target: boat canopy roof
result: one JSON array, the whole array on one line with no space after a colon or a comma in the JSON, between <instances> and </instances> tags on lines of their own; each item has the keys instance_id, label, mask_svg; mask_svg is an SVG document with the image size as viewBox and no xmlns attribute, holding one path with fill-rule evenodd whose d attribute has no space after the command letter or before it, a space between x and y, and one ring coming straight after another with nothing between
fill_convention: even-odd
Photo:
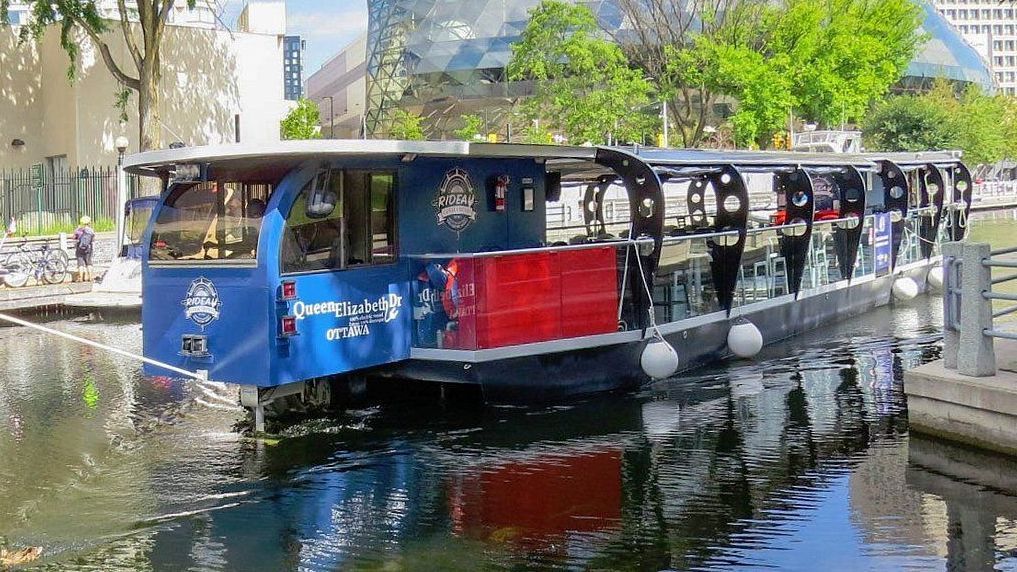
<instances>
[{"instance_id":1,"label":"boat canopy roof","mask_svg":"<svg viewBox=\"0 0 1017 572\"><path fill-rule=\"evenodd\" d=\"M178 164L214 163L218 172L243 172L250 177L277 178L306 160L348 157L376 157L393 156L409 163L418 156L517 159L531 159L546 163L548 171L559 171L565 179L594 178L608 172L595 162L602 147L515 144L374 140L312 140L308 141L284 141L265 144L231 144L150 151L129 156L124 161L125 171L136 175L165 176L173 172ZM889 160L906 169L932 164L939 166L954 165L960 161L960 152L940 151L917 153L869 153L861 154L726 150L672 149L626 147L618 149L632 154L650 166L663 168L662 174L669 168L705 168L728 165L755 171L765 171L789 167L853 167L863 170L875 170L878 161Z\"/></svg>"}]
</instances>

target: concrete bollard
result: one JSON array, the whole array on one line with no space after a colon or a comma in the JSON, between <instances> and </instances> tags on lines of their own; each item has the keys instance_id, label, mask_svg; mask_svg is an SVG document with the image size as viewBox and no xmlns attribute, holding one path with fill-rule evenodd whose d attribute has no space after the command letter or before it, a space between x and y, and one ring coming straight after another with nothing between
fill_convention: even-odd
<instances>
[{"instance_id":1,"label":"concrete bollard","mask_svg":"<svg viewBox=\"0 0 1017 572\"><path fill-rule=\"evenodd\" d=\"M964 243L963 248L961 282L962 293L960 334L957 361L957 372L963 375L982 377L996 375L996 365L993 338L984 334L984 329L992 329L993 321L991 301L985 298L983 294L991 289L991 269L981 263L991 255L991 245L983 243Z\"/></svg>"},{"instance_id":2,"label":"concrete bollard","mask_svg":"<svg viewBox=\"0 0 1017 572\"><path fill-rule=\"evenodd\" d=\"M943 245L943 301L944 313L943 353L944 367L951 369L957 369L958 353L960 334L956 328L958 324L954 323L954 318L960 314L956 308L959 298L952 290L959 289L961 285L958 279L961 271L960 263L963 255L963 243L957 242L951 242Z\"/></svg>"}]
</instances>

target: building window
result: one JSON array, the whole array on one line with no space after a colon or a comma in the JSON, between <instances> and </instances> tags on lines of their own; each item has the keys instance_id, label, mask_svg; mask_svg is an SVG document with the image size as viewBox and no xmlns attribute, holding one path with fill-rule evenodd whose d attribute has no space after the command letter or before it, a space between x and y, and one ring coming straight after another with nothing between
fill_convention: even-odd
<instances>
[{"instance_id":1,"label":"building window","mask_svg":"<svg viewBox=\"0 0 1017 572\"><path fill-rule=\"evenodd\" d=\"M322 168L298 196L287 218L281 253L282 272L287 273L343 269L360 266L390 263L396 261L396 232L394 202L395 176L392 172L359 171Z\"/></svg>"}]
</instances>

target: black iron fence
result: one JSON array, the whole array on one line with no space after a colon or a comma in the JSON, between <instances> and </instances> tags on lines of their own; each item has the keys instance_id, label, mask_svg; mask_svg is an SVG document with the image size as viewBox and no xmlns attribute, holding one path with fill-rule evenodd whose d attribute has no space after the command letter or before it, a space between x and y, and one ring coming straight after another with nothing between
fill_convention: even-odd
<instances>
[{"instance_id":1,"label":"black iron fence","mask_svg":"<svg viewBox=\"0 0 1017 572\"><path fill-rule=\"evenodd\" d=\"M0 214L4 228L14 219L17 235L47 235L74 231L80 217L86 215L90 217L96 230L100 231L113 230L115 225L118 177L116 166L105 166L49 169L40 164L24 169L0 169ZM127 177L127 197L132 198L142 191L136 177Z\"/></svg>"}]
</instances>

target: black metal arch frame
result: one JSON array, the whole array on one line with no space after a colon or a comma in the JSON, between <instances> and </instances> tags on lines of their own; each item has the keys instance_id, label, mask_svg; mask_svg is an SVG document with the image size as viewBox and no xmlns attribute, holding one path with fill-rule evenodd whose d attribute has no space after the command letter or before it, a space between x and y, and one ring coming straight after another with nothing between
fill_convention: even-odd
<instances>
[{"instance_id":1,"label":"black metal arch frame","mask_svg":"<svg viewBox=\"0 0 1017 572\"><path fill-rule=\"evenodd\" d=\"M973 181L969 170L963 163L958 162L954 170L953 190L952 191L954 208L951 212L951 241L962 241L967 231L967 223L971 208L972 202ZM959 201L963 201L964 208L963 212L957 210L956 206Z\"/></svg>"},{"instance_id":2,"label":"black metal arch frame","mask_svg":"<svg viewBox=\"0 0 1017 572\"><path fill-rule=\"evenodd\" d=\"M891 214L891 233L892 237L891 254L891 272L896 266L903 234L905 221L909 208L910 189L908 179L901 168L889 160L878 161L879 167L878 175L883 187L885 210Z\"/></svg>"},{"instance_id":3,"label":"black metal arch frame","mask_svg":"<svg viewBox=\"0 0 1017 572\"><path fill-rule=\"evenodd\" d=\"M920 173L920 207L934 206L935 209L931 216L923 211L919 226L919 235L921 239L920 247L923 257L927 259L931 258L934 244L942 218L945 190L944 178L942 172L935 165L930 163L923 167ZM936 185L934 194L930 192L930 185Z\"/></svg>"},{"instance_id":4,"label":"black metal arch frame","mask_svg":"<svg viewBox=\"0 0 1017 572\"><path fill-rule=\"evenodd\" d=\"M664 219L666 204L661 182L652 167L634 155L611 148L598 148L595 163L611 169L621 177L628 194L630 210L630 239L649 238L653 240L653 252L646 252L642 246L635 249L640 261L631 260L629 270L637 272L641 265L645 283L652 285L660 259L662 247ZM648 310L652 308L652 299L649 299L642 282L633 280L631 284L633 299L638 310L636 318L640 327L648 327ZM584 212L589 208L584 204Z\"/></svg>"},{"instance_id":5,"label":"black metal arch frame","mask_svg":"<svg viewBox=\"0 0 1017 572\"><path fill-rule=\"evenodd\" d=\"M797 299L799 293L808 255L814 221L815 205L814 191L811 176L803 169L799 168L791 172L780 172L775 174L774 185L776 193L783 193L785 201L785 215L784 224L791 227L781 231L779 240L781 253L785 263L789 289ZM806 225L802 229L801 224Z\"/></svg>"},{"instance_id":6,"label":"black metal arch frame","mask_svg":"<svg viewBox=\"0 0 1017 572\"><path fill-rule=\"evenodd\" d=\"M604 197L614 178L607 176L602 176L594 183L589 184L585 190L582 207L584 223L586 228L587 235L594 238L598 237L606 233L606 226L603 208L603 203Z\"/></svg>"},{"instance_id":7,"label":"black metal arch frame","mask_svg":"<svg viewBox=\"0 0 1017 572\"><path fill-rule=\"evenodd\" d=\"M840 204L839 215L841 219L850 219L836 224L834 242L838 260L838 264L842 279L851 280L857 259L858 248L863 230L866 208L866 187L860 172L855 167L846 166L832 174L839 192Z\"/></svg>"},{"instance_id":8,"label":"black metal arch frame","mask_svg":"<svg viewBox=\"0 0 1017 572\"><path fill-rule=\"evenodd\" d=\"M707 240L711 258L711 271L717 298L721 307L730 315L746 240L749 208L749 197L744 178L737 168L732 165L725 165L719 171L709 175L708 180L714 192L717 212L714 217L714 232L738 231L737 239L732 242L732 236L723 236ZM698 193L701 200L697 202L699 216L705 217L705 185L690 185L688 193L690 202L694 193ZM695 215L690 211L693 221L696 221Z\"/></svg>"}]
</instances>

